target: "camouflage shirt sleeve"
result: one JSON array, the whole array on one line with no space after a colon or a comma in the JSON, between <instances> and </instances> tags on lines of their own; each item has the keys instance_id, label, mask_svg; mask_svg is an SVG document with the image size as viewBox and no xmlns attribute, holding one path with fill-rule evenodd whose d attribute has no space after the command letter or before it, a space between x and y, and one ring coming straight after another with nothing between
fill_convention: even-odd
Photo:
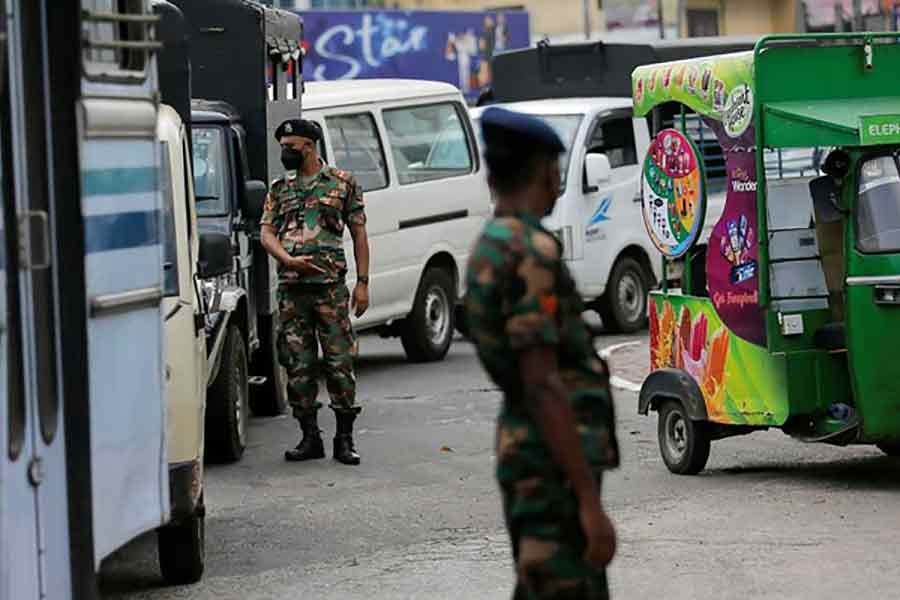
<instances>
[{"instance_id":1,"label":"camouflage shirt sleeve","mask_svg":"<svg viewBox=\"0 0 900 600\"><path fill-rule=\"evenodd\" d=\"M281 179L276 179L271 185L264 204L263 211L260 221L260 225L274 225L277 215L278 208L277 191L281 183Z\"/></svg>"},{"instance_id":2,"label":"camouflage shirt sleeve","mask_svg":"<svg viewBox=\"0 0 900 600\"><path fill-rule=\"evenodd\" d=\"M366 225L366 220L365 207L362 188L354 177L350 177L347 197L344 204L345 210L343 217L346 223L350 225Z\"/></svg>"},{"instance_id":3,"label":"camouflage shirt sleeve","mask_svg":"<svg viewBox=\"0 0 900 600\"><path fill-rule=\"evenodd\" d=\"M557 346L560 342L560 331L558 319L559 303L557 288L560 255L557 243L549 234L533 230L525 233L521 245L521 253L516 261L507 261L505 271L501 276L505 279L503 304L506 308L506 318L505 331L512 349L518 351L538 346Z\"/></svg>"}]
</instances>

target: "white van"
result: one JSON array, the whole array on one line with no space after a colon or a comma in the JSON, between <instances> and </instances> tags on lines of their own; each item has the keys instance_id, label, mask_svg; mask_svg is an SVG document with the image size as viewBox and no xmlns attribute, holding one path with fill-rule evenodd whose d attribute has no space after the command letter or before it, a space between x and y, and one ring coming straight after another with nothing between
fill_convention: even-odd
<instances>
[{"instance_id":1,"label":"white van","mask_svg":"<svg viewBox=\"0 0 900 600\"><path fill-rule=\"evenodd\" d=\"M608 330L631 333L645 325L648 292L661 277L659 260L651 260L657 253L645 232L640 201L640 163L646 153L650 140L647 119L633 118L631 98L573 98L540 100L505 104L504 108L533 115L543 119L559 134L567 149L561 157L562 184L561 195L553 213L544 220L545 227L556 233L563 245L563 255L588 305L599 312ZM473 108L470 114L477 125L485 108Z\"/></svg>"},{"instance_id":2,"label":"white van","mask_svg":"<svg viewBox=\"0 0 900 600\"><path fill-rule=\"evenodd\" d=\"M371 254L369 311L353 323L357 331L376 328L384 335L400 335L409 360L420 361L440 360L445 356L453 337L456 303L464 291L464 272L472 246L492 210L490 194L465 102L457 88L445 83L404 80L362 80L307 83L303 96L303 117L318 123L325 133L321 153L328 164L352 173L364 190ZM355 280L355 263L352 257L352 243L348 233L345 240L349 266L348 285L352 286Z\"/></svg>"}]
</instances>

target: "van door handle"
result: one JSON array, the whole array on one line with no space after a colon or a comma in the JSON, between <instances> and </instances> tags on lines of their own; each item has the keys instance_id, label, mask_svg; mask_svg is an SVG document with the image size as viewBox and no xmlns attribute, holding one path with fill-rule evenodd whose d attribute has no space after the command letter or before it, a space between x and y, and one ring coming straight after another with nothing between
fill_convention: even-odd
<instances>
[{"instance_id":1,"label":"van door handle","mask_svg":"<svg viewBox=\"0 0 900 600\"><path fill-rule=\"evenodd\" d=\"M643 199L642 194L641 195L640 193L633 197L633 202L636 203L641 203Z\"/></svg>"}]
</instances>

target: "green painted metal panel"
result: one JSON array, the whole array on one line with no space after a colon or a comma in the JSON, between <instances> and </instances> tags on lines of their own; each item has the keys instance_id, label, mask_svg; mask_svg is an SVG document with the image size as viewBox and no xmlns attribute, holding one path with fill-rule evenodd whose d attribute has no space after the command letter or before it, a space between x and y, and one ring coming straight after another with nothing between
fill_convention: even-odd
<instances>
[{"instance_id":1,"label":"green painted metal panel","mask_svg":"<svg viewBox=\"0 0 900 600\"><path fill-rule=\"evenodd\" d=\"M755 99L761 110L760 142L765 147L860 145L860 122L862 117L900 115L900 44L896 43L896 37L882 34L856 34L817 36L775 36L761 40L757 45L754 68L755 80Z\"/></svg>"},{"instance_id":2,"label":"green painted metal panel","mask_svg":"<svg viewBox=\"0 0 900 600\"><path fill-rule=\"evenodd\" d=\"M788 148L818 146L850 146L873 143L889 143L900 140L900 96L856 99L806 100L765 103L763 110L765 145L771 148ZM878 137L878 141L873 142L863 138L861 123L866 123L865 132L868 138Z\"/></svg>"}]
</instances>

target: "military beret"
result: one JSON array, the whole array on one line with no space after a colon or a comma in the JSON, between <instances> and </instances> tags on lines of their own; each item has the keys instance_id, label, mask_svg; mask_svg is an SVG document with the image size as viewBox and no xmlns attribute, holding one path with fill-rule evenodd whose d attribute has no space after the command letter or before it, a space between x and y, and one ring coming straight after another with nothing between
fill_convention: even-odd
<instances>
[{"instance_id":1,"label":"military beret","mask_svg":"<svg viewBox=\"0 0 900 600\"><path fill-rule=\"evenodd\" d=\"M544 121L536 117L522 113L515 112L498 107L490 107L483 112L481 119L482 132L485 143L489 148L493 144L507 144L512 143L529 145L529 148L519 148L520 151L529 151L543 150L549 153L561 153L565 151L565 146L556 132Z\"/></svg>"},{"instance_id":2,"label":"military beret","mask_svg":"<svg viewBox=\"0 0 900 600\"><path fill-rule=\"evenodd\" d=\"M280 124L276 130L274 136L276 141L280 141L283 136L290 135L298 136L309 139L315 142L319 141L322 137L322 132L319 126L314 122L303 119L288 119Z\"/></svg>"}]
</instances>

